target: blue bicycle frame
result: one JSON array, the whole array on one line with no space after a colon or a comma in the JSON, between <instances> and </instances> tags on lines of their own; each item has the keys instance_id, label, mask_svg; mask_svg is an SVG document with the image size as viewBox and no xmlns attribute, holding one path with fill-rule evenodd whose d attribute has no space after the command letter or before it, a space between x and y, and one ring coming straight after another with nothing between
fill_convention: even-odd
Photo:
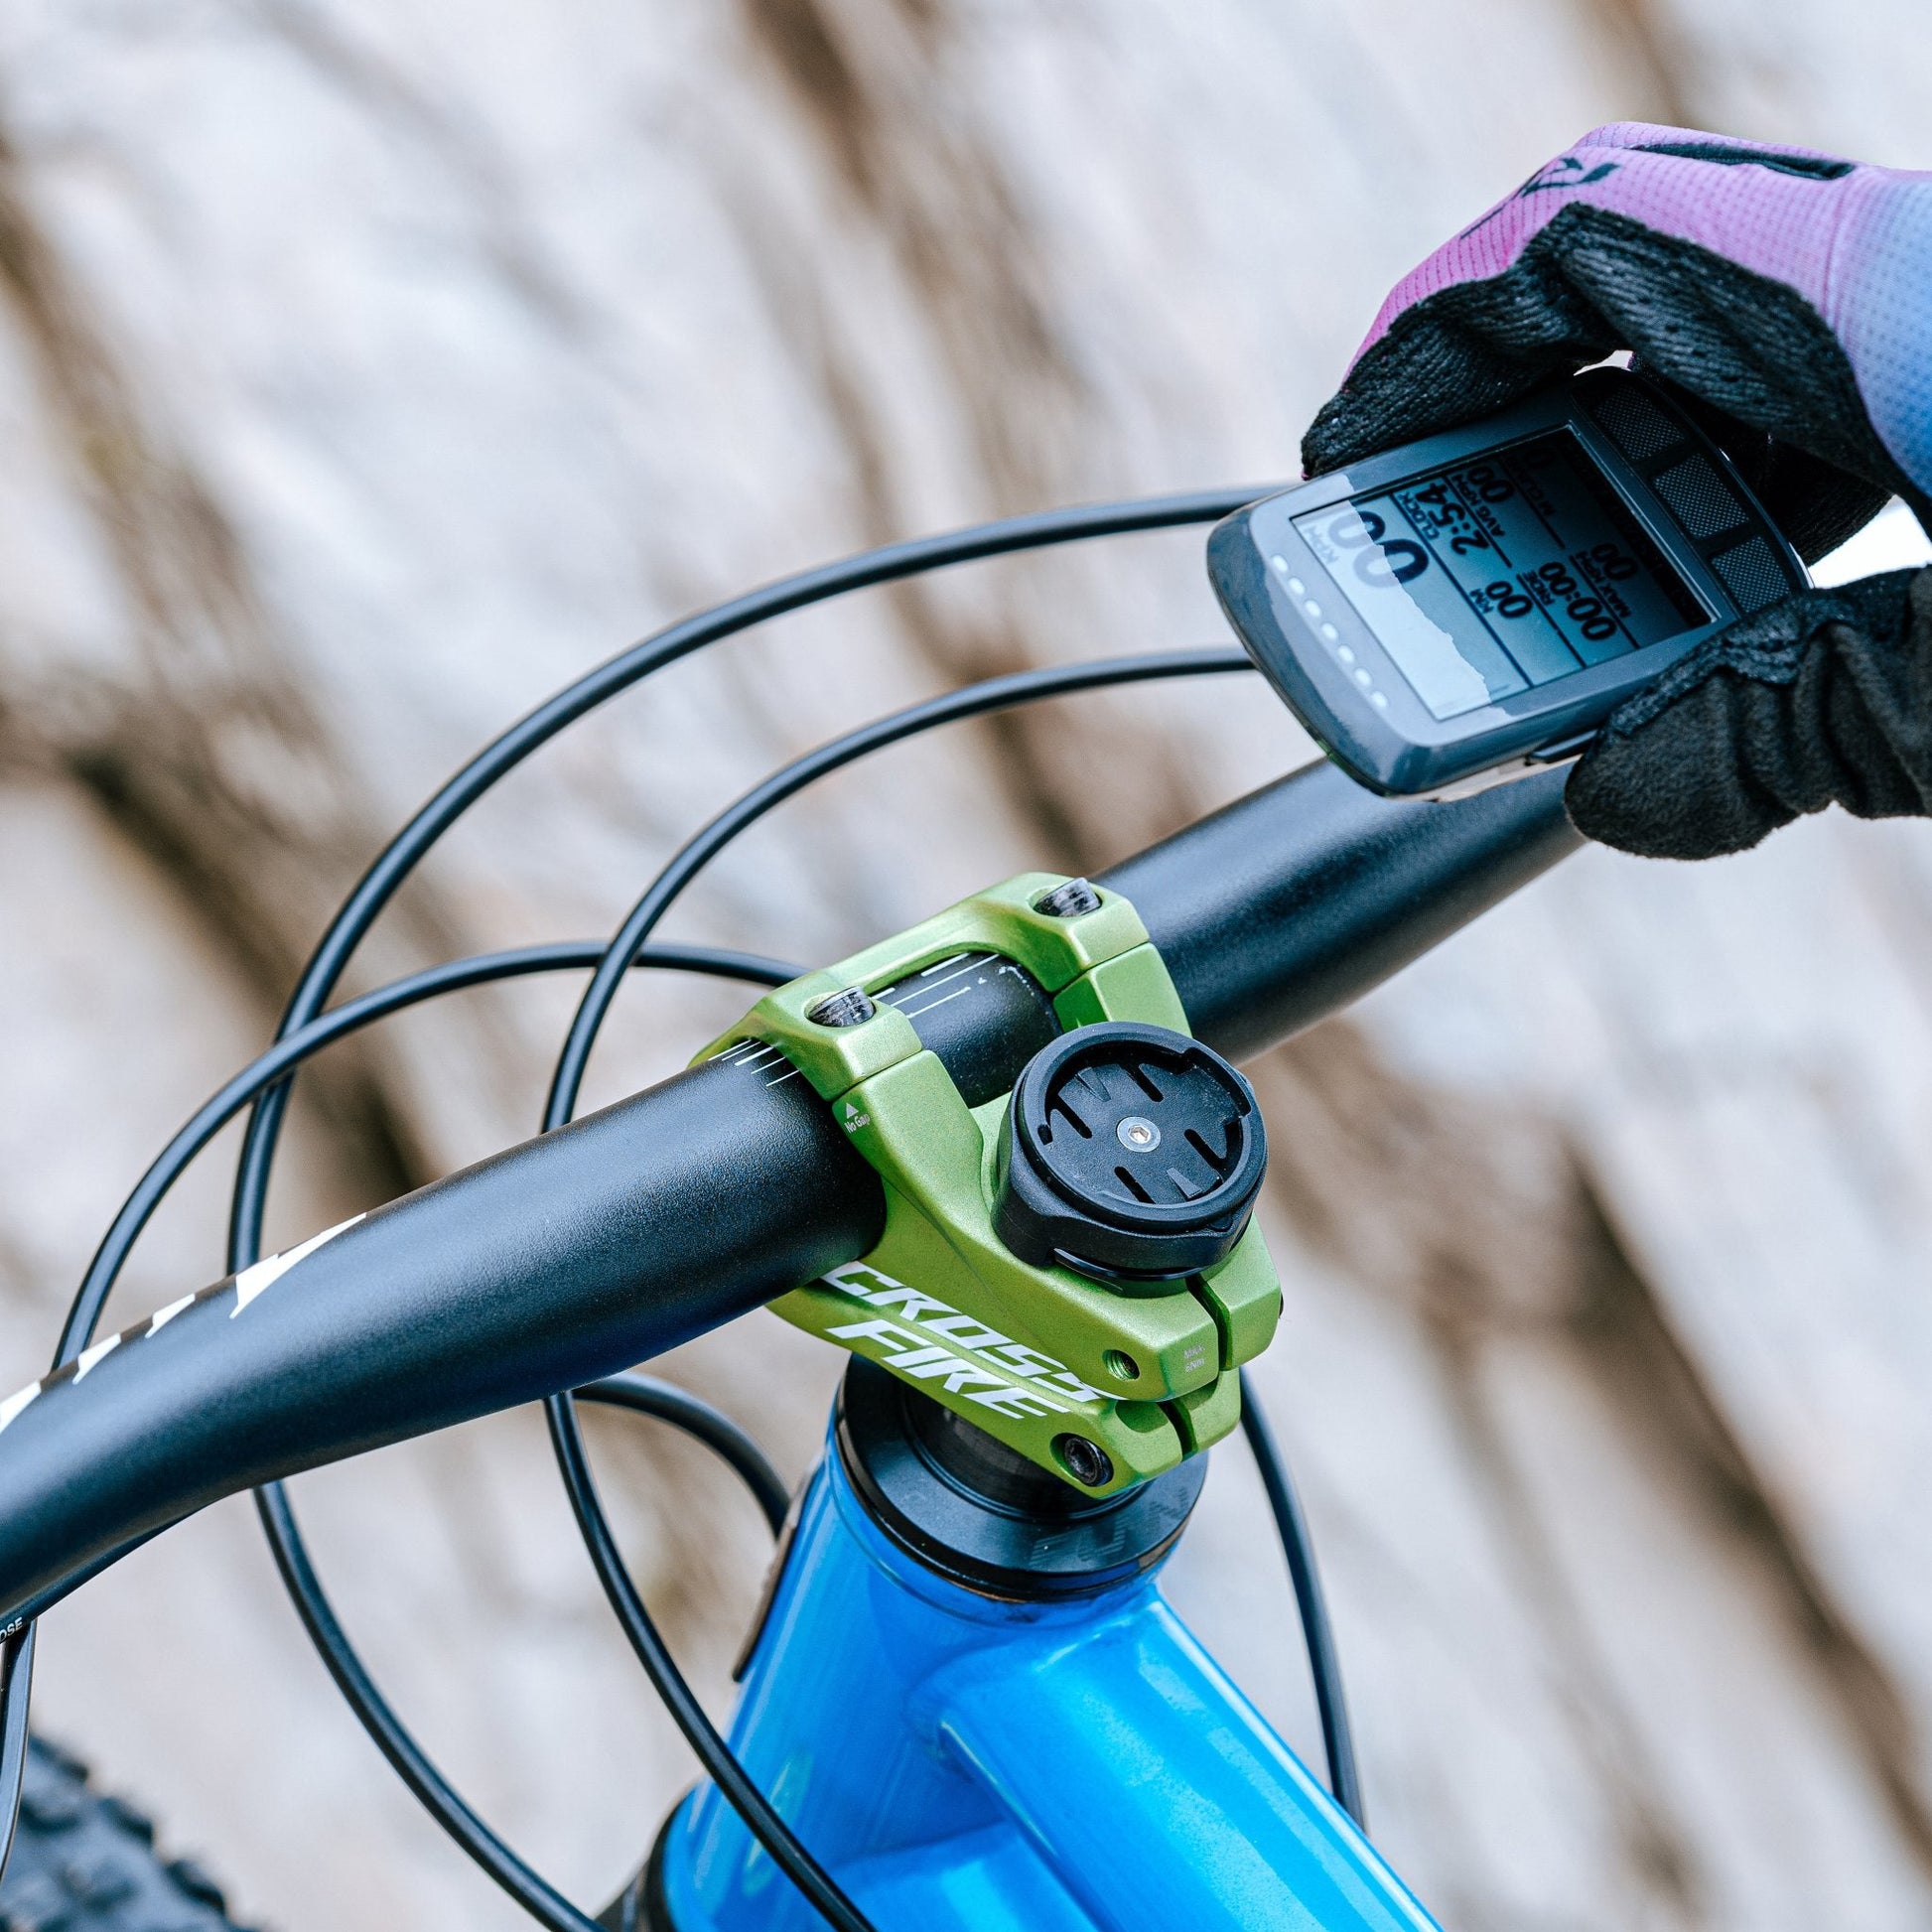
<instances>
[{"instance_id":1,"label":"blue bicycle frame","mask_svg":"<svg viewBox=\"0 0 1932 1932\"><path fill-rule=\"evenodd\" d=\"M1417 1932L1433 1922L1347 1817L1214 1662L1161 1593L1158 1567L1066 1601L1006 1601L943 1577L887 1533L857 1488L836 1429L805 1493L744 1680L731 1741L758 1784L882 1932L1251 1932L1263 1926L1353 1932ZM678 1807L652 1861L653 1911L678 1932L807 1932L821 1923L709 1783Z\"/></svg>"}]
</instances>

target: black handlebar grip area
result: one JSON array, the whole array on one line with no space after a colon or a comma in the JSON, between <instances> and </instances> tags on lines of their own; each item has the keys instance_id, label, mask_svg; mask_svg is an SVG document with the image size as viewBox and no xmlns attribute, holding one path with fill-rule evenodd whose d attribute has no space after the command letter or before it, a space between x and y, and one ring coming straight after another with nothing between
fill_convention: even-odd
<instances>
[{"instance_id":1,"label":"black handlebar grip area","mask_svg":"<svg viewBox=\"0 0 1932 1932\"><path fill-rule=\"evenodd\" d=\"M805 1081L771 1053L707 1065L382 1207L312 1246L266 1262L92 1349L72 1368L0 1407L0 1620L110 1549L243 1487L554 1393L664 1351L868 1251L883 1230L882 1187Z\"/></svg>"},{"instance_id":2,"label":"black handlebar grip area","mask_svg":"<svg viewBox=\"0 0 1932 1932\"><path fill-rule=\"evenodd\" d=\"M1323 760L1251 794L1105 873L1100 882L1133 900L1169 968L1195 1035L1233 1059L1248 1058L1347 1005L1523 886L1583 843L1563 811L1564 770L1557 769L1449 802L1382 798Z\"/></svg>"}]
</instances>

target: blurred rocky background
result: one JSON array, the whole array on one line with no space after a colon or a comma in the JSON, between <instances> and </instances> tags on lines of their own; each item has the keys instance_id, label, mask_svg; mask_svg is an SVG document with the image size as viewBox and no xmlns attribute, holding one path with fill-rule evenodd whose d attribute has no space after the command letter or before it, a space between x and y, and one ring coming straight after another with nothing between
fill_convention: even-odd
<instances>
[{"instance_id":1,"label":"blurred rocky background","mask_svg":"<svg viewBox=\"0 0 1932 1932\"><path fill-rule=\"evenodd\" d=\"M0 1348L8 1387L37 1373L93 1240L173 1125L261 1043L323 917L394 822L475 747L566 678L700 603L866 543L1080 498L1296 476L1298 438L1395 276L1587 126L1641 116L1932 167L1932 36L1916 0L7 0L0 23ZM1379 1841L1455 1932L1921 1927L1932 1920L1932 845L1924 828L1828 818L1708 871L1585 855L1365 1004L1259 1066L1277 1157L1270 1217L1289 1312L1259 1379L1301 1470L1333 1596ZM674 668L572 732L455 835L379 930L359 983L463 950L605 932L680 837L774 762L886 707L1021 664L1218 638L1195 531L972 568L780 622ZM300 1481L295 1496L343 1613L387 1691L485 1816L593 1911L624 1878L692 1769L625 1653L575 1544L537 1419L517 1414ZM47 1620L37 1715L283 1932L512 1927L523 1922L419 1812L333 1696L240 1500L148 1547ZM819 961L1026 865L1094 869L1311 755L1258 685L1218 681L1055 704L894 751L788 806L716 867L671 921L675 934ZM270 1232L280 1242L531 1132L576 985L528 985L398 1020L309 1082ZM634 1562L717 1710L766 1556L758 1516L703 1460L643 1422L596 1418L595 1443ZM1291 1603L1249 1464L1223 1449L1173 1594L1305 1752L1318 1755ZM804 1471L839 1364L761 1315L671 1363ZM745 1002L735 990L662 976L626 991L588 1101L667 1073ZM110 1326L220 1273L225 1140L147 1237ZM1863 541L1868 561L1926 554L1896 517Z\"/></svg>"}]
</instances>

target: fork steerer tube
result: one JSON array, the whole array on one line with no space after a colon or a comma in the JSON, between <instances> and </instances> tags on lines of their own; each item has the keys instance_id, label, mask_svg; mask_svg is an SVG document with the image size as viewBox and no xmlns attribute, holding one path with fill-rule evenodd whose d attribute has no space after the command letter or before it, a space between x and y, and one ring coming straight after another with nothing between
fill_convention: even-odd
<instances>
[{"instance_id":1,"label":"fork steerer tube","mask_svg":"<svg viewBox=\"0 0 1932 1932\"><path fill-rule=\"evenodd\" d=\"M881 1186L802 1078L715 1061L379 1209L296 1259L265 1263L81 1357L84 1365L0 1405L0 1621L120 1544L235 1490L564 1389L650 1357L872 1249L883 1225ZM1162 951L1197 1033L1224 1051L1248 1055L1343 1005L1543 870L1577 843L1562 815L1559 773L1445 805L1379 800L1322 764L1288 777L1114 870L1106 882L1132 898ZM1010 985L979 1008L953 1002L929 1044L965 1084L1019 1059L1005 1036L1038 1030L1037 1003L1014 1002Z\"/></svg>"}]
</instances>

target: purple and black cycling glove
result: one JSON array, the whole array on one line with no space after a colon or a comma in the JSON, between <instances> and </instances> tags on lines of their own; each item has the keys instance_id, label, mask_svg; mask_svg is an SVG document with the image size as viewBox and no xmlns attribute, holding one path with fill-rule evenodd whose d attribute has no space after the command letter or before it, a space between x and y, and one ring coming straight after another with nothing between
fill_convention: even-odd
<instances>
[{"instance_id":1,"label":"purple and black cycling glove","mask_svg":"<svg viewBox=\"0 0 1932 1932\"><path fill-rule=\"evenodd\" d=\"M1706 422L1809 561L1852 534L1895 492L1932 526L1932 177L1678 129L1622 123L1594 131L1421 265L1391 293L1338 393L1320 410L1303 445L1308 473L1317 475L1389 446L1490 414L1530 389L1624 348ZM1616 711L1573 774L1566 794L1573 819L1587 836L1650 856L1693 858L1745 849L1797 815L1837 802L1861 816L1932 815L1932 573L1897 572L1832 592L1806 593L1727 628Z\"/></svg>"}]
</instances>

